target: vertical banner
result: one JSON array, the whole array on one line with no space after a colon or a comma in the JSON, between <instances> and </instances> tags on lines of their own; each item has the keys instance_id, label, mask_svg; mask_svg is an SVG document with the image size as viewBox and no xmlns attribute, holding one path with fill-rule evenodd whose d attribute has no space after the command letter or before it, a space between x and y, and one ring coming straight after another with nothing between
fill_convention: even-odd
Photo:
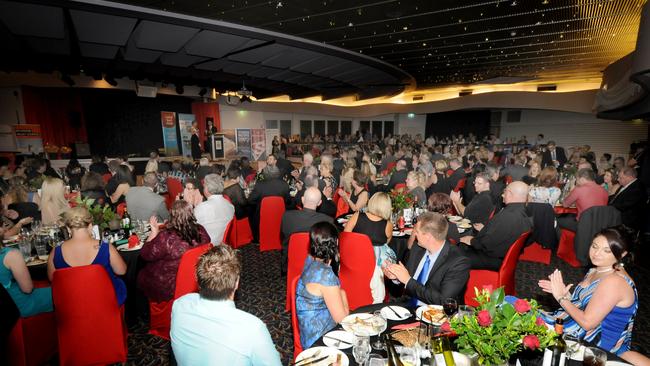
<instances>
[{"instance_id":1,"label":"vertical banner","mask_svg":"<svg viewBox=\"0 0 650 366\"><path fill-rule=\"evenodd\" d=\"M251 158L251 129L236 129L237 156L242 157L246 157Z\"/></svg>"},{"instance_id":2,"label":"vertical banner","mask_svg":"<svg viewBox=\"0 0 650 366\"><path fill-rule=\"evenodd\" d=\"M192 156L191 146L192 125L195 120L195 116L192 114L183 114L179 113L178 115L179 125L181 138L182 156Z\"/></svg>"},{"instance_id":3,"label":"vertical banner","mask_svg":"<svg viewBox=\"0 0 650 366\"><path fill-rule=\"evenodd\" d=\"M223 136L223 141L224 157L229 160L236 159L237 155L237 148L235 134L235 129L228 129L226 130L222 130L221 133Z\"/></svg>"},{"instance_id":4,"label":"vertical banner","mask_svg":"<svg viewBox=\"0 0 650 366\"><path fill-rule=\"evenodd\" d=\"M266 136L265 129L251 129L251 144L252 158L251 160L255 161L266 160L267 153L266 144Z\"/></svg>"},{"instance_id":5,"label":"vertical banner","mask_svg":"<svg viewBox=\"0 0 650 366\"><path fill-rule=\"evenodd\" d=\"M210 142L211 151L211 155L213 160L219 159L223 159L225 157L224 134L215 134L210 136L211 144Z\"/></svg>"},{"instance_id":6,"label":"vertical banner","mask_svg":"<svg viewBox=\"0 0 650 366\"><path fill-rule=\"evenodd\" d=\"M43 142L41 132L41 126L37 124L19 124L14 126L14 131L16 139L16 150L23 153L43 153Z\"/></svg>"},{"instance_id":7,"label":"vertical banner","mask_svg":"<svg viewBox=\"0 0 650 366\"><path fill-rule=\"evenodd\" d=\"M179 151L178 148L178 144L176 126L176 112L171 112L161 111L161 119L163 135L163 139L165 151L167 156L178 155Z\"/></svg>"},{"instance_id":8,"label":"vertical banner","mask_svg":"<svg viewBox=\"0 0 650 366\"><path fill-rule=\"evenodd\" d=\"M279 136L279 130L277 129L267 129L265 130L266 148L267 156L271 154L272 154L272 150L273 148L272 143L273 139L275 136Z\"/></svg>"}]
</instances>

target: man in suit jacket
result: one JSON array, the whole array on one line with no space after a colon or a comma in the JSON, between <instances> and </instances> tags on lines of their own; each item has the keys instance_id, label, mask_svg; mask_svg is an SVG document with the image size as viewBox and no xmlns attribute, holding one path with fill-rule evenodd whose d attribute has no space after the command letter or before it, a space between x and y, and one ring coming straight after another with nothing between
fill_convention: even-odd
<instances>
[{"instance_id":1,"label":"man in suit jacket","mask_svg":"<svg viewBox=\"0 0 650 366\"><path fill-rule=\"evenodd\" d=\"M274 166L268 166L263 169L264 179L256 183L255 186L248 199L249 203L255 206L254 213L250 222L255 242L258 242L259 234L259 229L260 211L262 199L271 196L279 196L283 198L285 203L285 208L290 203L289 188L288 184L281 179L278 167Z\"/></svg>"},{"instance_id":2,"label":"man in suit jacket","mask_svg":"<svg viewBox=\"0 0 650 366\"><path fill-rule=\"evenodd\" d=\"M406 265L401 263L388 265L383 268L384 275L393 281L393 285L404 286L405 294L409 297L412 305L431 304L440 304L447 298L454 298L461 303L469 276L470 263L458 247L446 241L448 226L448 222L442 214L428 212L419 216L413 232L418 243L412 247L407 254Z\"/></svg>"},{"instance_id":3,"label":"man in suit jacket","mask_svg":"<svg viewBox=\"0 0 650 366\"><path fill-rule=\"evenodd\" d=\"M459 159L455 158L450 160L449 166L453 171L451 175L446 179L447 186L445 194L451 192L456 186L461 179L466 178L466 174Z\"/></svg>"},{"instance_id":4,"label":"man in suit jacket","mask_svg":"<svg viewBox=\"0 0 650 366\"><path fill-rule=\"evenodd\" d=\"M528 193L528 186L522 182L512 182L503 193L506 206L485 225L479 224L474 224L474 228L480 231L476 236L467 236L461 237L461 242L468 245L461 246L470 260L472 269L484 269L498 271L505 256L513 243L525 232L531 230L532 223L525 210Z\"/></svg>"},{"instance_id":5,"label":"man in suit jacket","mask_svg":"<svg viewBox=\"0 0 650 366\"><path fill-rule=\"evenodd\" d=\"M386 188L390 191L399 183L405 184L408 173L406 160L401 159L397 161L395 168L395 172L391 176L388 184Z\"/></svg>"},{"instance_id":6,"label":"man in suit jacket","mask_svg":"<svg viewBox=\"0 0 650 366\"><path fill-rule=\"evenodd\" d=\"M128 211L131 219L139 220L148 222L151 216L156 216L160 223L169 218L169 213L166 207L164 198L158 194L154 193L154 189L158 183L157 173L149 172L145 174L143 181L144 186L138 187L131 187L125 197Z\"/></svg>"},{"instance_id":7,"label":"man in suit jacket","mask_svg":"<svg viewBox=\"0 0 650 366\"><path fill-rule=\"evenodd\" d=\"M637 230L641 229L644 223L643 220L646 214L646 209L648 197L645 188L642 183L637 177L637 171L631 167L625 167L618 172L618 179L621 186L614 195L609 198L609 205L618 209L621 213L623 224Z\"/></svg>"},{"instance_id":8,"label":"man in suit jacket","mask_svg":"<svg viewBox=\"0 0 650 366\"><path fill-rule=\"evenodd\" d=\"M289 210L285 212L282 218L281 230L282 236L282 268L286 271L288 243L291 234L302 232L309 232L312 225L321 222L328 222L333 224L333 218L323 213L317 212L317 208L321 205L321 193L317 187L308 187L305 191L301 199L303 210Z\"/></svg>"},{"instance_id":9,"label":"man in suit jacket","mask_svg":"<svg viewBox=\"0 0 650 366\"><path fill-rule=\"evenodd\" d=\"M542 156L542 169L548 166L552 166L557 168L561 168L567 163L567 158L564 149L561 147L556 146L555 141L548 141L547 147Z\"/></svg>"}]
</instances>

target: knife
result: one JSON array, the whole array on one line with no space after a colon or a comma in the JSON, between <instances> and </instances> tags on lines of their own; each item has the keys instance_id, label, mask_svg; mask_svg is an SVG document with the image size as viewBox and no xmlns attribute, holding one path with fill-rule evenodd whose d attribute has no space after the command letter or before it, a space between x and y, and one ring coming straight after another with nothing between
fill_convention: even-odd
<instances>
[{"instance_id":1,"label":"knife","mask_svg":"<svg viewBox=\"0 0 650 366\"><path fill-rule=\"evenodd\" d=\"M320 362L329 358L332 355L328 355L326 356L325 356L312 360L305 363L301 363L298 365L296 366L303 366L312 365L316 363Z\"/></svg>"},{"instance_id":2,"label":"knife","mask_svg":"<svg viewBox=\"0 0 650 366\"><path fill-rule=\"evenodd\" d=\"M400 320L402 317L402 316L394 310L391 306L387 306Z\"/></svg>"},{"instance_id":3,"label":"knife","mask_svg":"<svg viewBox=\"0 0 650 366\"><path fill-rule=\"evenodd\" d=\"M353 344L349 342L341 339L335 338L337 337L327 336L327 335L323 337L329 339L330 339L335 341L341 343L349 345L351 345Z\"/></svg>"}]
</instances>

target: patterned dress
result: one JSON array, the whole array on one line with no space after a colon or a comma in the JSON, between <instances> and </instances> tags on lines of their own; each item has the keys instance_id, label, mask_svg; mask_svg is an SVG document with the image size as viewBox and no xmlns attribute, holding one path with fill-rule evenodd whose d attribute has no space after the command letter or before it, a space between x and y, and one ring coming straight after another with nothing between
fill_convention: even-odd
<instances>
[{"instance_id":1,"label":"patterned dress","mask_svg":"<svg viewBox=\"0 0 650 366\"><path fill-rule=\"evenodd\" d=\"M635 297L634 303L627 307L623 308L615 306L605 317L600 324L590 331L586 331L565 312L562 308L550 313L542 312L542 316L548 324L554 324L555 318L560 317L564 319L564 333L583 336L585 340L594 343L601 348L618 355L630 350L631 339L634 320L638 307L638 297L635 285L631 279L625 276L622 276L634 291ZM597 279L584 288L580 285L576 286L571 298L571 302L584 312L601 279ZM596 269L591 269L585 277L589 276Z\"/></svg>"},{"instance_id":2,"label":"patterned dress","mask_svg":"<svg viewBox=\"0 0 650 366\"><path fill-rule=\"evenodd\" d=\"M296 311L299 324L301 344L305 349L309 347L317 340L337 325L330 313L322 296L316 296L308 292L306 286L307 283L317 283L323 286L340 286L340 282L332 270L330 266L322 262L314 260L311 256L308 256L305 262L303 272L298 282L296 292Z\"/></svg>"}]
</instances>

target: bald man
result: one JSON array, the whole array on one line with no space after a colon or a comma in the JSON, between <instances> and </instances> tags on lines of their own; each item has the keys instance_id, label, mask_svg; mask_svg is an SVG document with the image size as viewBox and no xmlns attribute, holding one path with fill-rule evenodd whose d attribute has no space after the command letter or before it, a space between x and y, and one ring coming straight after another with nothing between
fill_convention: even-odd
<instances>
[{"instance_id":1,"label":"bald man","mask_svg":"<svg viewBox=\"0 0 650 366\"><path fill-rule=\"evenodd\" d=\"M474 224L474 228L480 232L475 236L465 236L461 238L461 245L470 260L472 269L482 269L498 271L508 250L521 234L532 229L532 220L527 215L525 209L528 193L528 187L524 182L516 181L508 185L503 193L505 207L499 212L484 226L480 224Z\"/></svg>"},{"instance_id":2,"label":"bald man","mask_svg":"<svg viewBox=\"0 0 650 366\"><path fill-rule=\"evenodd\" d=\"M301 199L303 210L290 210L285 212L282 218L282 222L281 229L283 241L283 247L282 251L283 257L283 264L282 269L286 272L288 242L291 234L299 232L308 232L313 224L321 222L326 222L333 223L333 218L322 213L316 211L321 204L321 191L315 187L308 187L305 191Z\"/></svg>"}]
</instances>

